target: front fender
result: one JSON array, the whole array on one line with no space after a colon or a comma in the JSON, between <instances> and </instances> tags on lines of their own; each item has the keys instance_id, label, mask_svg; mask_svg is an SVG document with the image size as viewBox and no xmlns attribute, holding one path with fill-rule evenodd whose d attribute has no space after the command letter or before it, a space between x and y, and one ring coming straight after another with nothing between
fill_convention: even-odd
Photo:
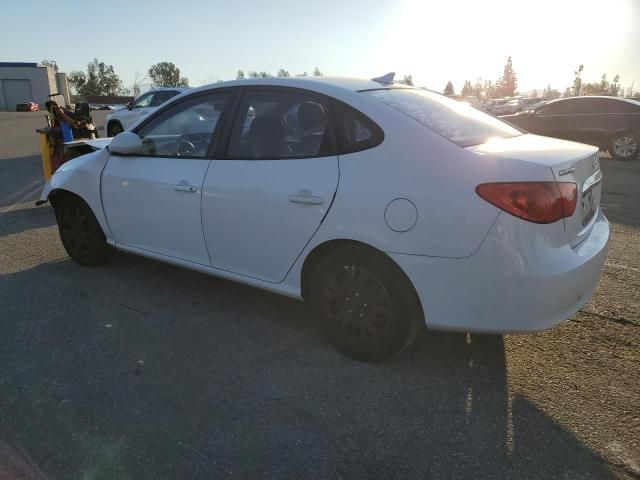
<instances>
[{"instance_id":1,"label":"front fender","mask_svg":"<svg viewBox=\"0 0 640 480\"><path fill-rule=\"evenodd\" d=\"M50 200L52 194L63 191L71 193L81 198L88 204L102 228L108 242L113 244L113 237L104 213L102 205L100 185L101 174L109 157L108 149L103 149L76 158L65 163L56 171L46 183L36 205L40 205Z\"/></svg>"}]
</instances>

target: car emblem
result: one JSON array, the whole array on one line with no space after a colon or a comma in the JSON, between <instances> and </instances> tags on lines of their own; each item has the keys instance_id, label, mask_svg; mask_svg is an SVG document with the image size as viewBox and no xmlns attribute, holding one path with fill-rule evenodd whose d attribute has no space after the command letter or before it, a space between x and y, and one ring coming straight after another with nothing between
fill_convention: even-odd
<instances>
[{"instance_id":1,"label":"car emblem","mask_svg":"<svg viewBox=\"0 0 640 480\"><path fill-rule=\"evenodd\" d=\"M573 167L568 167L570 168L563 169L559 171L559 175L561 176L566 175L572 173L573 173L577 170Z\"/></svg>"}]
</instances>

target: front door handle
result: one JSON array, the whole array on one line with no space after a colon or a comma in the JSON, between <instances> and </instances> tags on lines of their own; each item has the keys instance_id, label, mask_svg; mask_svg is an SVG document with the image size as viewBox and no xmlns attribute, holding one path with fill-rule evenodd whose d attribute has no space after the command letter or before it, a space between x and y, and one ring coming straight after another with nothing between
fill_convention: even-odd
<instances>
[{"instance_id":1,"label":"front door handle","mask_svg":"<svg viewBox=\"0 0 640 480\"><path fill-rule=\"evenodd\" d=\"M320 205L324 203L324 199L321 197L313 196L309 190L300 190L297 194L293 194L288 197L290 202L295 203L313 205Z\"/></svg>"},{"instance_id":2,"label":"front door handle","mask_svg":"<svg viewBox=\"0 0 640 480\"><path fill-rule=\"evenodd\" d=\"M180 185L174 185L174 190L176 191L183 192L194 193L197 191L197 187L190 185L178 184Z\"/></svg>"}]
</instances>

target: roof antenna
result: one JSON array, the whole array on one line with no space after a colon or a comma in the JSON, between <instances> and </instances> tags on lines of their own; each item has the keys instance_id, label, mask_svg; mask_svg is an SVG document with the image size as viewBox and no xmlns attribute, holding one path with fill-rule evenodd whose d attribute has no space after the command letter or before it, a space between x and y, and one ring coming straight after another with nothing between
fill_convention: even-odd
<instances>
[{"instance_id":1,"label":"roof antenna","mask_svg":"<svg viewBox=\"0 0 640 480\"><path fill-rule=\"evenodd\" d=\"M373 78L370 80L383 84L393 84L394 82L395 72L390 72L386 74L379 77Z\"/></svg>"}]
</instances>

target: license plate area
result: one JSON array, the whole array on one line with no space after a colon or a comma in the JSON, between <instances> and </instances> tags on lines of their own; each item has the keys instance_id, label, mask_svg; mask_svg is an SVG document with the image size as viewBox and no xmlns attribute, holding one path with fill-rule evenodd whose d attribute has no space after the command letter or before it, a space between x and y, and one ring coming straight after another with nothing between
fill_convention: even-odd
<instances>
[{"instance_id":1,"label":"license plate area","mask_svg":"<svg viewBox=\"0 0 640 480\"><path fill-rule=\"evenodd\" d=\"M589 188L587 191L583 192L582 197L582 224L585 225L589 222L595 213L594 209L593 196L593 189Z\"/></svg>"}]
</instances>

